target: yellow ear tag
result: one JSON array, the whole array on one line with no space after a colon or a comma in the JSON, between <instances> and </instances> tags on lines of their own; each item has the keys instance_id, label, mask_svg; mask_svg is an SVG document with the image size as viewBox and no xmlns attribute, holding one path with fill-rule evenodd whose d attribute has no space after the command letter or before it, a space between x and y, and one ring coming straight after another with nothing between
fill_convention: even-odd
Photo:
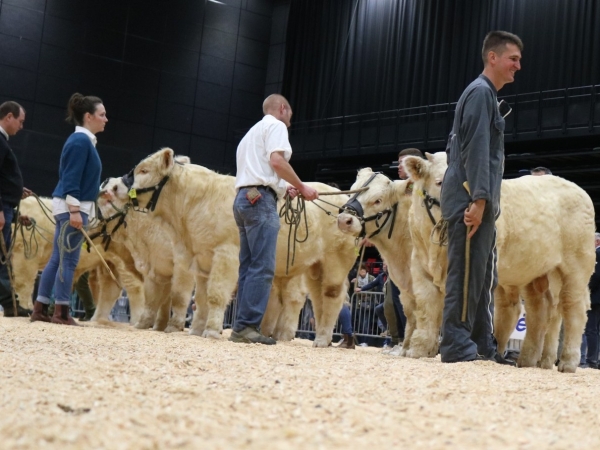
<instances>
[{"instance_id":1,"label":"yellow ear tag","mask_svg":"<svg viewBox=\"0 0 600 450\"><path fill-rule=\"evenodd\" d=\"M135 189L131 188L133 189L130 189L128 193L129 197L133 199L133 198L137 198L137 194Z\"/></svg>"},{"instance_id":2,"label":"yellow ear tag","mask_svg":"<svg viewBox=\"0 0 600 450\"><path fill-rule=\"evenodd\" d=\"M417 192L419 196L420 196L424 198L424 194L423 190L418 190Z\"/></svg>"},{"instance_id":3,"label":"yellow ear tag","mask_svg":"<svg viewBox=\"0 0 600 450\"><path fill-rule=\"evenodd\" d=\"M88 246L88 245L87 241L84 240L82 244L82 248L83 250L87 250Z\"/></svg>"}]
</instances>

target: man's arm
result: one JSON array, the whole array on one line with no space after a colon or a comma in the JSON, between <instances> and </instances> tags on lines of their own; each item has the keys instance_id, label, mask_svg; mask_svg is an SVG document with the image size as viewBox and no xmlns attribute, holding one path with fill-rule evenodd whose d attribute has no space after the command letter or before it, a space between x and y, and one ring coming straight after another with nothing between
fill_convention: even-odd
<instances>
[{"instance_id":1,"label":"man's arm","mask_svg":"<svg viewBox=\"0 0 600 450\"><path fill-rule=\"evenodd\" d=\"M291 166L285 159L282 152L276 151L270 154L270 164L279 177L283 179L289 183L300 192L305 199L312 200L318 198L318 194L316 190L302 182Z\"/></svg>"},{"instance_id":2,"label":"man's arm","mask_svg":"<svg viewBox=\"0 0 600 450\"><path fill-rule=\"evenodd\" d=\"M461 149L461 156L465 169L469 191L473 202L465 212L464 217L464 224L472 227L469 238L473 236L481 223L486 204L491 198L490 175L489 171L490 165L490 137L491 115L494 102L493 94L483 87L472 91L464 103L460 129Z\"/></svg>"}]
</instances>

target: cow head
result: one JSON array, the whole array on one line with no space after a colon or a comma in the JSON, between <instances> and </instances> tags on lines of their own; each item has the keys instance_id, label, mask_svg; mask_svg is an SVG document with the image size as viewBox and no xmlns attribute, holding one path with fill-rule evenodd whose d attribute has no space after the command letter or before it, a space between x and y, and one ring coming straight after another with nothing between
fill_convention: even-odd
<instances>
[{"instance_id":1,"label":"cow head","mask_svg":"<svg viewBox=\"0 0 600 450\"><path fill-rule=\"evenodd\" d=\"M439 203L441 192L441 187L445 172L447 168L447 156L445 152L440 152L433 154L425 153L426 159L414 156L409 156L403 159L402 163L406 172L414 183L413 191L420 197L426 197L435 199ZM439 209L435 214L439 217Z\"/></svg>"},{"instance_id":2,"label":"cow head","mask_svg":"<svg viewBox=\"0 0 600 450\"><path fill-rule=\"evenodd\" d=\"M170 175L173 169L175 162L173 149L167 148L163 148L142 160L134 169L134 182L131 188L138 189L149 188L158 185L164 177Z\"/></svg>"},{"instance_id":3,"label":"cow head","mask_svg":"<svg viewBox=\"0 0 600 450\"><path fill-rule=\"evenodd\" d=\"M366 190L352 197L362 207L353 209L362 209L362 217L359 211L344 211L338 215L338 227L341 231L359 237L363 229L363 225L360 218L373 216L392 207L395 201L394 183L386 176L380 173L375 174L370 167L359 170L356 181L351 188L352 190L359 189L364 186L370 180ZM377 224L373 221L365 224L365 229L367 236L377 229Z\"/></svg>"},{"instance_id":4,"label":"cow head","mask_svg":"<svg viewBox=\"0 0 600 450\"><path fill-rule=\"evenodd\" d=\"M109 178L102 184L97 203L103 217L109 217L119 210L122 210L129 199L128 193L129 187L124 183L123 178Z\"/></svg>"}]
</instances>

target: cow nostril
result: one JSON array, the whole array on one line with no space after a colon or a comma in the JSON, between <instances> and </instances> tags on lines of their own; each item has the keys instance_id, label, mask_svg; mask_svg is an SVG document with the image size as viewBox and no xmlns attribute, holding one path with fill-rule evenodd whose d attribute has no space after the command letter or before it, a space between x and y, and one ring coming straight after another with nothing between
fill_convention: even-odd
<instances>
[{"instance_id":1,"label":"cow nostril","mask_svg":"<svg viewBox=\"0 0 600 450\"><path fill-rule=\"evenodd\" d=\"M346 221L346 225L351 225L352 223L352 218L348 218Z\"/></svg>"}]
</instances>

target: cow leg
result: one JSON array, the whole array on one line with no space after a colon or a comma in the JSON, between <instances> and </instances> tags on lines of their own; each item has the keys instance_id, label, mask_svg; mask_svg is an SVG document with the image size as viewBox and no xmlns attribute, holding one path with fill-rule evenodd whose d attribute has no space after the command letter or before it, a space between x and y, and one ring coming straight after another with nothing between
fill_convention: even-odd
<instances>
[{"instance_id":1,"label":"cow leg","mask_svg":"<svg viewBox=\"0 0 600 450\"><path fill-rule=\"evenodd\" d=\"M161 286L164 290L163 291L163 296L160 303L159 307L157 311L156 318L154 322L153 331L157 331L161 332L166 330L169 320L171 316L171 305L172 305L170 292L171 288L171 283L169 282Z\"/></svg>"},{"instance_id":2,"label":"cow leg","mask_svg":"<svg viewBox=\"0 0 600 450\"><path fill-rule=\"evenodd\" d=\"M281 287L284 283L284 279L280 277L274 277L273 283L266 310L261 323L261 333L265 336L270 337L274 335L278 320L283 308L282 290Z\"/></svg>"},{"instance_id":3,"label":"cow leg","mask_svg":"<svg viewBox=\"0 0 600 450\"><path fill-rule=\"evenodd\" d=\"M135 324L135 327L139 329L147 329L154 326L157 316L158 309L167 295L167 290L165 289L166 283L159 283L153 278L147 276L144 280L145 304L141 315L139 319Z\"/></svg>"},{"instance_id":4,"label":"cow leg","mask_svg":"<svg viewBox=\"0 0 600 450\"><path fill-rule=\"evenodd\" d=\"M534 286L535 281L526 286L524 290L527 330L517 363L517 367L536 367L541 358L541 353L549 319L549 308L544 294L539 292Z\"/></svg>"},{"instance_id":5,"label":"cow leg","mask_svg":"<svg viewBox=\"0 0 600 450\"><path fill-rule=\"evenodd\" d=\"M563 278L563 286L560 293L560 301L559 305L562 309L562 314L564 325L564 342L559 364L558 369L561 372L574 373L579 364L580 359L582 335L584 330L587 319L586 311L589 307L590 303L590 297L587 282L581 274L577 273L573 273Z\"/></svg>"},{"instance_id":6,"label":"cow leg","mask_svg":"<svg viewBox=\"0 0 600 450\"><path fill-rule=\"evenodd\" d=\"M325 264L317 264L310 268L309 276L305 277L313 306L315 318L315 339L313 343L313 347L327 347L331 344L334 327L339 315L345 296L344 283L346 274L342 274L339 268L343 266L339 264L335 264L334 261L329 261ZM323 267L328 268L323 271Z\"/></svg>"},{"instance_id":7,"label":"cow leg","mask_svg":"<svg viewBox=\"0 0 600 450\"><path fill-rule=\"evenodd\" d=\"M496 289L494 295L494 336L497 342L497 351L502 355L506 350L508 342L512 333L515 328L519 318L521 310L521 305L518 287L503 287L499 285Z\"/></svg>"},{"instance_id":8,"label":"cow leg","mask_svg":"<svg viewBox=\"0 0 600 450\"><path fill-rule=\"evenodd\" d=\"M411 347L412 337L416 328L416 300L413 294L406 291L401 293L400 299L406 318L406 323L404 335L404 340L402 344L402 350L399 356L406 356Z\"/></svg>"},{"instance_id":9,"label":"cow leg","mask_svg":"<svg viewBox=\"0 0 600 450\"><path fill-rule=\"evenodd\" d=\"M283 307L278 319L273 337L279 341L290 341L294 339L298 325L300 313L303 306L306 301L306 294L302 276L298 276L283 281L281 295Z\"/></svg>"},{"instance_id":10,"label":"cow leg","mask_svg":"<svg viewBox=\"0 0 600 450\"><path fill-rule=\"evenodd\" d=\"M202 336L216 339L220 339L223 327L224 313L234 291L237 282L238 272L237 268L239 263L238 258L239 251L236 246L230 245L215 249L215 253L207 285L207 291L206 300L208 308L208 313L206 323L206 327Z\"/></svg>"},{"instance_id":11,"label":"cow leg","mask_svg":"<svg viewBox=\"0 0 600 450\"><path fill-rule=\"evenodd\" d=\"M411 271L413 274L413 289L415 296L415 304L416 328L412 334L410 344L410 348L405 355L413 358L430 357L434 357L437 353L439 346L439 335L442 317L444 297L438 287L434 285L430 277L423 269L419 261L413 258L411 265Z\"/></svg>"},{"instance_id":12,"label":"cow leg","mask_svg":"<svg viewBox=\"0 0 600 450\"><path fill-rule=\"evenodd\" d=\"M558 342L562 320L558 306L553 302L554 298L550 290L546 293L553 297L547 300L552 303L550 314L550 317L544 341L544 345L542 353L542 357L539 365L541 368L549 370L553 369L556 360L557 360Z\"/></svg>"},{"instance_id":13,"label":"cow leg","mask_svg":"<svg viewBox=\"0 0 600 450\"><path fill-rule=\"evenodd\" d=\"M166 333L184 330L187 311L191 298L194 285L194 279L188 274L181 274L175 273L173 277L173 283L171 287L171 306L172 314L169 320L167 328L165 330Z\"/></svg>"},{"instance_id":14,"label":"cow leg","mask_svg":"<svg viewBox=\"0 0 600 450\"><path fill-rule=\"evenodd\" d=\"M195 302L196 308L193 315L192 322L189 333L192 335L202 336L206 327L206 323L208 314L208 306L206 300L206 295L208 279L202 276L196 276Z\"/></svg>"},{"instance_id":15,"label":"cow leg","mask_svg":"<svg viewBox=\"0 0 600 450\"><path fill-rule=\"evenodd\" d=\"M124 268L124 270L119 270L119 277L127 293L127 296L129 300L130 314L130 323L135 324L138 322L144 310L145 300L143 280L139 279L135 274ZM114 285L114 282L111 278L111 281Z\"/></svg>"},{"instance_id":16,"label":"cow leg","mask_svg":"<svg viewBox=\"0 0 600 450\"><path fill-rule=\"evenodd\" d=\"M102 320L106 321L110 321L110 313L118 297L120 296L121 290L107 272L102 268L97 271L98 281L100 286L96 309L95 313L91 320L94 321L98 321Z\"/></svg>"}]
</instances>

